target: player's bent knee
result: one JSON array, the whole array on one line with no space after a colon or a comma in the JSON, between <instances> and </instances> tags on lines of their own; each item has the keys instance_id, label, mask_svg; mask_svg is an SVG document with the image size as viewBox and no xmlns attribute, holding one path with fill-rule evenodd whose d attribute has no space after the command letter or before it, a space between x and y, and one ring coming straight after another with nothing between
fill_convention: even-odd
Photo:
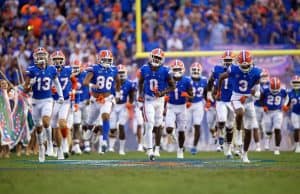
<instances>
[{"instance_id":1,"label":"player's bent knee","mask_svg":"<svg viewBox=\"0 0 300 194\"><path fill-rule=\"evenodd\" d=\"M44 128L48 128L50 125L50 117L48 116L43 116L42 119L42 123Z\"/></svg>"},{"instance_id":2,"label":"player's bent knee","mask_svg":"<svg viewBox=\"0 0 300 194\"><path fill-rule=\"evenodd\" d=\"M108 113L103 113L101 116L103 121L111 119L110 118L110 114Z\"/></svg>"},{"instance_id":3,"label":"player's bent knee","mask_svg":"<svg viewBox=\"0 0 300 194\"><path fill-rule=\"evenodd\" d=\"M67 128L67 121L64 119L59 119L58 123L60 128Z\"/></svg>"}]
</instances>

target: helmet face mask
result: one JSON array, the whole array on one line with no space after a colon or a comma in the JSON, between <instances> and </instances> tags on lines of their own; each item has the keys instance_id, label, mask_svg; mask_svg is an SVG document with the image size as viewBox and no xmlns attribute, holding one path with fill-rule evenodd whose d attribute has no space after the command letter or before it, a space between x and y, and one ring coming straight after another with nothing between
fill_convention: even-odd
<instances>
[{"instance_id":1,"label":"helmet face mask","mask_svg":"<svg viewBox=\"0 0 300 194\"><path fill-rule=\"evenodd\" d=\"M105 67L110 67L113 63L113 59L111 58L102 58L101 60L101 64Z\"/></svg>"},{"instance_id":2,"label":"helmet face mask","mask_svg":"<svg viewBox=\"0 0 300 194\"><path fill-rule=\"evenodd\" d=\"M294 79L292 79L291 84L293 88L293 89L298 90L300 89L300 79L298 78Z\"/></svg>"},{"instance_id":3,"label":"helmet face mask","mask_svg":"<svg viewBox=\"0 0 300 194\"><path fill-rule=\"evenodd\" d=\"M52 58L53 65L58 69L61 69L63 65L64 67L65 63L63 58L55 57L57 58Z\"/></svg>"},{"instance_id":4,"label":"helmet face mask","mask_svg":"<svg viewBox=\"0 0 300 194\"><path fill-rule=\"evenodd\" d=\"M34 52L33 56L34 60L34 64L35 64L43 68L45 68L47 64L48 58L48 53L44 48L41 47L37 48Z\"/></svg>"},{"instance_id":5,"label":"helmet face mask","mask_svg":"<svg viewBox=\"0 0 300 194\"><path fill-rule=\"evenodd\" d=\"M252 66L250 63L244 62L243 63L239 65L239 66L242 72L243 71L244 73L248 73L250 70Z\"/></svg>"},{"instance_id":6,"label":"helmet face mask","mask_svg":"<svg viewBox=\"0 0 300 194\"><path fill-rule=\"evenodd\" d=\"M164 61L164 52L159 48L155 48L157 49L154 49L151 51L149 60L151 65L154 67L158 67L162 65Z\"/></svg>"},{"instance_id":7,"label":"helmet face mask","mask_svg":"<svg viewBox=\"0 0 300 194\"><path fill-rule=\"evenodd\" d=\"M227 58L223 59L223 66L228 67L232 65L233 61L234 60L230 58Z\"/></svg>"},{"instance_id":8,"label":"helmet face mask","mask_svg":"<svg viewBox=\"0 0 300 194\"><path fill-rule=\"evenodd\" d=\"M172 69L173 75L175 78L179 78L182 77L183 73L183 72L182 68L176 67Z\"/></svg>"},{"instance_id":9,"label":"helmet face mask","mask_svg":"<svg viewBox=\"0 0 300 194\"><path fill-rule=\"evenodd\" d=\"M185 71L184 63L180 60L178 60L176 59L171 65L171 70L174 78L181 78L183 75Z\"/></svg>"},{"instance_id":10,"label":"helmet face mask","mask_svg":"<svg viewBox=\"0 0 300 194\"><path fill-rule=\"evenodd\" d=\"M199 68L191 67L191 77L194 78L200 78L201 77L201 73L202 73L200 69Z\"/></svg>"},{"instance_id":11,"label":"helmet face mask","mask_svg":"<svg viewBox=\"0 0 300 194\"><path fill-rule=\"evenodd\" d=\"M127 79L127 71L126 66L125 66L121 64L120 63L117 67L118 71L118 75L120 79L124 81L125 80Z\"/></svg>"},{"instance_id":12,"label":"helmet face mask","mask_svg":"<svg viewBox=\"0 0 300 194\"><path fill-rule=\"evenodd\" d=\"M106 68L108 68L112 66L113 62L113 56L111 51L109 50L102 50L98 53L100 54L97 54L96 59L97 63L102 66Z\"/></svg>"},{"instance_id":13,"label":"helmet face mask","mask_svg":"<svg viewBox=\"0 0 300 194\"><path fill-rule=\"evenodd\" d=\"M152 55L152 59L151 64L152 66L157 67L161 65L162 63L162 58L158 56Z\"/></svg>"}]
</instances>

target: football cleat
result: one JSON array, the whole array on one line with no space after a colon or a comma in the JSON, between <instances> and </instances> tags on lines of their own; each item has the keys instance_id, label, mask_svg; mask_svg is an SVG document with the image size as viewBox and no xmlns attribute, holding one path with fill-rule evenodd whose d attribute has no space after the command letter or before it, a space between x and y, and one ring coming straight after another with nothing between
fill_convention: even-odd
<instances>
[{"instance_id":1,"label":"football cleat","mask_svg":"<svg viewBox=\"0 0 300 194\"><path fill-rule=\"evenodd\" d=\"M280 151L278 150L274 150L274 155L280 155Z\"/></svg>"},{"instance_id":2,"label":"football cleat","mask_svg":"<svg viewBox=\"0 0 300 194\"><path fill-rule=\"evenodd\" d=\"M183 159L184 157L183 148L178 148L177 153L177 158L179 159Z\"/></svg>"},{"instance_id":3,"label":"football cleat","mask_svg":"<svg viewBox=\"0 0 300 194\"><path fill-rule=\"evenodd\" d=\"M250 163L250 160L248 159L247 152L246 152L242 154L242 162L245 163Z\"/></svg>"},{"instance_id":4,"label":"football cleat","mask_svg":"<svg viewBox=\"0 0 300 194\"><path fill-rule=\"evenodd\" d=\"M138 144L138 146L137 151L142 152L144 152L144 149L142 144Z\"/></svg>"},{"instance_id":5,"label":"football cleat","mask_svg":"<svg viewBox=\"0 0 300 194\"><path fill-rule=\"evenodd\" d=\"M58 146L57 153L58 160L64 160L64 155L62 147L60 146L59 148Z\"/></svg>"},{"instance_id":6,"label":"football cleat","mask_svg":"<svg viewBox=\"0 0 300 194\"><path fill-rule=\"evenodd\" d=\"M190 151L192 155L196 155L197 153L197 148L196 147L192 147Z\"/></svg>"},{"instance_id":7,"label":"football cleat","mask_svg":"<svg viewBox=\"0 0 300 194\"><path fill-rule=\"evenodd\" d=\"M155 146L154 153L155 158L156 157L160 157L160 147L159 146Z\"/></svg>"},{"instance_id":8,"label":"football cleat","mask_svg":"<svg viewBox=\"0 0 300 194\"><path fill-rule=\"evenodd\" d=\"M125 155L127 154L123 151L125 150L119 150L119 155Z\"/></svg>"}]
</instances>

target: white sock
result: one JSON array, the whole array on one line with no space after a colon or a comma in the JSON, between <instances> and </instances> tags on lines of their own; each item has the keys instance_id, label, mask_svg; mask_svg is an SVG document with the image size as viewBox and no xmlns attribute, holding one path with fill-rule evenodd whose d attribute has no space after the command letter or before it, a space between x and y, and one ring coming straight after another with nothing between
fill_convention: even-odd
<instances>
[{"instance_id":1,"label":"white sock","mask_svg":"<svg viewBox=\"0 0 300 194\"><path fill-rule=\"evenodd\" d=\"M69 151L69 147L67 138L63 138L62 140L63 150L64 153L68 153Z\"/></svg>"},{"instance_id":2,"label":"white sock","mask_svg":"<svg viewBox=\"0 0 300 194\"><path fill-rule=\"evenodd\" d=\"M276 146L275 149L276 150L280 151L278 150L280 150L280 146Z\"/></svg>"},{"instance_id":3,"label":"white sock","mask_svg":"<svg viewBox=\"0 0 300 194\"><path fill-rule=\"evenodd\" d=\"M46 133L47 141L49 144L52 144L52 128L50 127L46 128L44 128Z\"/></svg>"},{"instance_id":4,"label":"white sock","mask_svg":"<svg viewBox=\"0 0 300 194\"><path fill-rule=\"evenodd\" d=\"M300 142L297 142L295 143L297 148L298 147L300 146Z\"/></svg>"},{"instance_id":5,"label":"white sock","mask_svg":"<svg viewBox=\"0 0 300 194\"><path fill-rule=\"evenodd\" d=\"M116 139L115 137L109 137L109 146L112 150L113 149L115 145Z\"/></svg>"},{"instance_id":6,"label":"white sock","mask_svg":"<svg viewBox=\"0 0 300 194\"><path fill-rule=\"evenodd\" d=\"M153 135L152 133L153 129L153 125L148 122L149 123L145 123L145 145L147 149L152 149L153 147Z\"/></svg>"},{"instance_id":7,"label":"white sock","mask_svg":"<svg viewBox=\"0 0 300 194\"><path fill-rule=\"evenodd\" d=\"M125 140L121 140L119 141L120 145L120 151L124 151L125 149Z\"/></svg>"},{"instance_id":8,"label":"white sock","mask_svg":"<svg viewBox=\"0 0 300 194\"><path fill-rule=\"evenodd\" d=\"M256 145L256 147L260 147L260 142L257 142Z\"/></svg>"},{"instance_id":9,"label":"white sock","mask_svg":"<svg viewBox=\"0 0 300 194\"><path fill-rule=\"evenodd\" d=\"M42 145L43 143L43 138L44 140L43 136L43 132L35 134L37 135L37 139L38 145Z\"/></svg>"},{"instance_id":10,"label":"white sock","mask_svg":"<svg viewBox=\"0 0 300 194\"><path fill-rule=\"evenodd\" d=\"M155 152L157 149L158 153L160 150L160 146L155 146Z\"/></svg>"}]
</instances>

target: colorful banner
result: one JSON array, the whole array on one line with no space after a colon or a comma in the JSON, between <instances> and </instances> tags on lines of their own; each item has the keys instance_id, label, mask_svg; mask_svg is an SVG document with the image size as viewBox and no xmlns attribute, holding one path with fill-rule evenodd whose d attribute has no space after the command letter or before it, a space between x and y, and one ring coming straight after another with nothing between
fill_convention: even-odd
<instances>
[{"instance_id":1,"label":"colorful banner","mask_svg":"<svg viewBox=\"0 0 300 194\"><path fill-rule=\"evenodd\" d=\"M9 100L7 94L3 93L3 91L1 91L0 96L0 124L1 138L1 145L9 145L10 148L12 148L18 143L19 143L21 140L24 145L27 145L29 141L30 135L27 118L28 107L26 103L25 104L26 98L24 95L20 95L21 91L16 92L15 94L15 98L10 100L14 100L14 108L12 111L11 109Z\"/></svg>"}]
</instances>

